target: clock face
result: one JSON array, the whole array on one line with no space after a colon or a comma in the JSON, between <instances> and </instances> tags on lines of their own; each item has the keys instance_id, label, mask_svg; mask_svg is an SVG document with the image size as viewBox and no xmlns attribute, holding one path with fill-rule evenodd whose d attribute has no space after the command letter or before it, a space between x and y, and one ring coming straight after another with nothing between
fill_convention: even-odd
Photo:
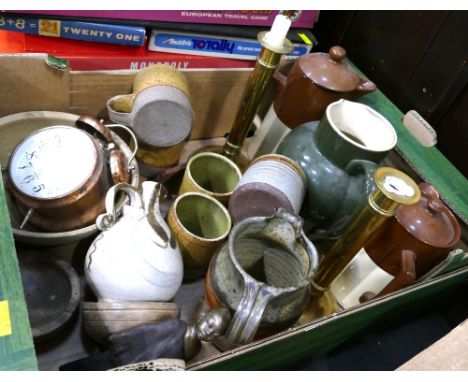
<instances>
[{"instance_id":1,"label":"clock face","mask_svg":"<svg viewBox=\"0 0 468 382\"><path fill-rule=\"evenodd\" d=\"M21 192L29 196L46 199L61 197L77 189L93 174L97 159L97 151L92 139L89 135L74 127L62 126L52 126L38 131L25 138L15 149L10 160L9 171L10 179Z\"/></svg>"}]
</instances>

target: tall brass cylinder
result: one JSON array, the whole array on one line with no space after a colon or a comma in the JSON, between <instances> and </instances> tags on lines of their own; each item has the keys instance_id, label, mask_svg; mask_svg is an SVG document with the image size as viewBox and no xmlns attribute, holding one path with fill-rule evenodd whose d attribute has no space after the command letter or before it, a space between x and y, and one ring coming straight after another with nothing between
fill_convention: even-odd
<instances>
[{"instance_id":1,"label":"tall brass cylinder","mask_svg":"<svg viewBox=\"0 0 468 382\"><path fill-rule=\"evenodd\" d=\"M267 32L259 32L257 39L263 47L258 57L254 70L249 78L244 95L233 125L223 149L223 154L231 159L235 159L240 153L244 141L254 118L256 112L274 73L278 66L282 55L289 53L293 50L293 44L286 38L282 48L278 49L269 45L265 37Z\"/></svg>"},{"instance_id":2,"label":"tall brass cylinder","mask_svg":"<svg viewBox=\"0 0 468 382\"><path fill-rule=\"evenodd\" d=\"M420 198L420 191L417 185L410 177L398 170L387 167L381 167L376 170L374 176L375 185L378 187L368 198L368 203L360 212L356 218L335 243L322 260L320 264L312 285L312 290L315 295L321 296L328 288L333 281L337 277L372 236L386 219L394 214L399 204L410 205L417 203Z\"/></svg>"}]
</instances>

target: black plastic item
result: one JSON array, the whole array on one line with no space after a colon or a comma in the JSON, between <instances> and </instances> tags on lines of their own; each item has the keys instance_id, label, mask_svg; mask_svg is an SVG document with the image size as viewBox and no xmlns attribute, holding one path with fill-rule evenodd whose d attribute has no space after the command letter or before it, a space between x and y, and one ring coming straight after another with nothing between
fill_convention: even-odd
<instances>
[{"instance_id":1,"label":"black plastic item","mask_svg":"<svg viewBox=\"0 0 468 382\"><path fill-rule=\"evenodd\" d=\"M72 317L80 301L80 286L79 277L71 264L61 259L41 251L33 250L18 250L18 257L24 292L33 338L36 343L50 339L64 328Z\"/></svg>"},{"instance_id":2,"label":"black plastic item","mask_svg":"<svg viewBox=\"0 0 468 382\"><path fill-rule=\"evenodd\" d=\"M142 325L111 335L108 340L108 350L62 365L59 369L61 371L103 371L118 367L135 363L145 362L162 358L167 358L184 359L184 338L187 326L184 321L177 319L171 319L165 321Z\"/></svg>"}]
</instances>

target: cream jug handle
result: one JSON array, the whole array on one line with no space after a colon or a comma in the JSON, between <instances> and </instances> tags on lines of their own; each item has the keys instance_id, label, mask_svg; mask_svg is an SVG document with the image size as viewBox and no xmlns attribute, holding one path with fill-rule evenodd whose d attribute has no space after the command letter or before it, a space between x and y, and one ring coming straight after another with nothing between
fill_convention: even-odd
<instances>
[{"instance_id":1,"label":"cream jug handle","mask_svg":"<svg viewBox=\"0 0 468 382\"><path fill-rule=\"evenodd\" d=\"M134 187L126 183L120 183L110 188L106 195L105 203L106 207L106 213L99 215L96 220L96 225L99 230L103 231L107 230L113 226L117 219L117 215L121 212L116 210L115 206L115 202L117 195L120 191L124 192L129 197L130 201L130 205L144 210L144 207L142 199L137 189Z\"/></svg>"},{"instance_id":2,"label":"cream jug handle","mask_svg":"<svg viewBox=\"0 0 468 382\"><path fill-rule=\"evenodd\" d=\"M135 96L134 94L129 94L125 95L118 95L111 98L107 102L107 109L109 118L115 123L120 123L128 126L132 126L133 120L133 116L131 112L133 103Z\"/></svg>"},{"instance_id":3,"label":"cream jug handle","mask_svg":"<svg viewBox=\"0 0 468 382\"><path fill-rule=\"evenodd\" d=\"M276 297L276 294L269 291L266 286L246 279L243 296L237 308L234 316L230 323L229 327L227 331L226 337L231 344L240 345L251 342L258 328L264 311L267 305L272 298Z\"/></svg>"}]
</instances>

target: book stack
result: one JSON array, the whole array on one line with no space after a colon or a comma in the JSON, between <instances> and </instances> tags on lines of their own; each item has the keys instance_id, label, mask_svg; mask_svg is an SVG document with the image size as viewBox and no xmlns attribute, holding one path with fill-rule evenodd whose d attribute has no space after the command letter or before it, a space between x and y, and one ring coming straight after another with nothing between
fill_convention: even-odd
<instances>
[{"instance_id":1,"label":"book stack","mask_svg":"<svg viewBox=\"0 0 468 382\"><path fill-rule=\"evenodd\" d=\"M142 69L152 64L163 63L171 65L179 69L219 69L252 68L262 47L257 40L257 34L270 28L278 11L75 11L36 11L16 11L0 12L0 53L45 53L63 60L71 70L125 70ZM299 11L287 36L294 45L294 51L285 59L294 59L309 52L317 42L311 31L318 15L318 11Z\"/></svg>"}]
</instances>

